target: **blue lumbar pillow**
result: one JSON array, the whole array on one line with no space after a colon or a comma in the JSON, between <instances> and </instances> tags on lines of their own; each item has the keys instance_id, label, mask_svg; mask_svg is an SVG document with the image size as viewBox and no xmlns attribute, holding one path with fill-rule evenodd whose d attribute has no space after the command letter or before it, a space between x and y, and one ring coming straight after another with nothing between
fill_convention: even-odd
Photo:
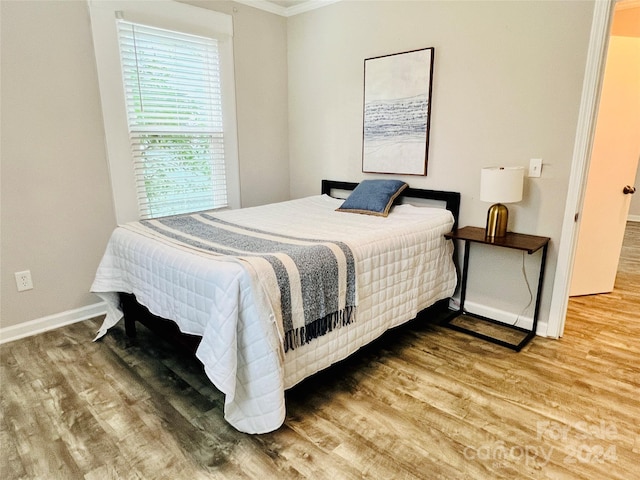
<instances>
[{"instance_id":1,"label":"blue lumbar pillow","mask_svg":"<svg viewBox=\"0 0 640 480\"><path fill-rule=\"evenodd\" d=\"M336 211L366 214L387 217L393 202L409 184L399 180L364 180L358 185L344 202Z\"/></svg>"}]
</instances>

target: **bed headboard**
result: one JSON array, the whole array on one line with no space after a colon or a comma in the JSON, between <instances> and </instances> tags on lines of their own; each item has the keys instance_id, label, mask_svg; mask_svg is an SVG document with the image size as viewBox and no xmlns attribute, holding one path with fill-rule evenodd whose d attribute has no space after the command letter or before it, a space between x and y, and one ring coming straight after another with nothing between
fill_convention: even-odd
<instances>
[{"instance_id":1,"label":"bed headboard","mask_svg":"<svg viewBox=\"0 0 640 480\"><path fill-rule=\"evenodd\" d=\"M413 188L406 188L401 194L399 200L414 198L426 200L432 200L443 204L446 209L452 212L454 219L453 231L457 228L459 215L460 203L460 193L456 192L435 190L429 190ZM322 188L321 193L333 196L331 192L337 190L350 191L354 190L359 183L328 180L322 180Z\"/></svg>"}]
</instances>

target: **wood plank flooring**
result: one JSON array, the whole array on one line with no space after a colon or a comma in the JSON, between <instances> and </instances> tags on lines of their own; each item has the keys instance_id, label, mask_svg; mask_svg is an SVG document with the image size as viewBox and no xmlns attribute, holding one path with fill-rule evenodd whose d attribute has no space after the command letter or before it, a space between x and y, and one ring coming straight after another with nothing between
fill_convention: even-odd
<instances>
[{"instance_id":1,"label":"wood plank flooring","mask_svg":"<svg viewBox=\"0 0 640 480\"><path fill-rule=\"evenodd\" d=\"M287 420L282 428L270 434L251 436L237 432L222 420L223 397L208 381L199 363L148 333L142 326L135 342L126 338L122 325L113 329L101 343L90 342L102 319L94 319L1 346L0 479L332 479L492 479L496 478L615 479L640 478L640 224L629 224L615 292L609 294L571 299L564 337L560 341L537 337L519 353L478 340L422 319L394 331L351 358L315 376L287 393Z\"/></svg>"}]
</instances>

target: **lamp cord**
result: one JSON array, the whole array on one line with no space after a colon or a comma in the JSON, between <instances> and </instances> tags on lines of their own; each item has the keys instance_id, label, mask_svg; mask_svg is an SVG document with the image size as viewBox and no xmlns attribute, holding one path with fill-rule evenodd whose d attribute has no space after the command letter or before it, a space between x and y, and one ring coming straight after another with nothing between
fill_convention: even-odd
<instances>
[{"instance_id":1,"label":"lamp cord","mask_svg":"<svg viewBox=\"0 0 640 480\"><path fill-rule=\"evenodd\" d=\"M533 295L530 284L528 280L526 271L525 262L525 253L526 252L522 251L522 271L523 277L529 293L530 298L528 303L517 316L515 322L511 325L516 326L520 319L520 318L524 313L531 305L533 301Z\"/></svg>"}]
</instances>

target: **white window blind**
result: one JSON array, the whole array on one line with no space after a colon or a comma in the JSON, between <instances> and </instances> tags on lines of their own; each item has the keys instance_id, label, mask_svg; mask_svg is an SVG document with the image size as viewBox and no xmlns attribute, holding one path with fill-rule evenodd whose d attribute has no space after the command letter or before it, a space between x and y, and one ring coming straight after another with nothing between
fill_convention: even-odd
<instances>
[{"instance_id":1,"label":"white window blind","mask_svg":"<svg viewBox=\"0 0 640 480\"><path fill-rule=\"evenodd\" d=\"M151 218L223 207L227 206L223 120L218 40L143 25L118 19L118 36L130 141L133 161L140 218Z\"/></svg>"}]
</instances>

